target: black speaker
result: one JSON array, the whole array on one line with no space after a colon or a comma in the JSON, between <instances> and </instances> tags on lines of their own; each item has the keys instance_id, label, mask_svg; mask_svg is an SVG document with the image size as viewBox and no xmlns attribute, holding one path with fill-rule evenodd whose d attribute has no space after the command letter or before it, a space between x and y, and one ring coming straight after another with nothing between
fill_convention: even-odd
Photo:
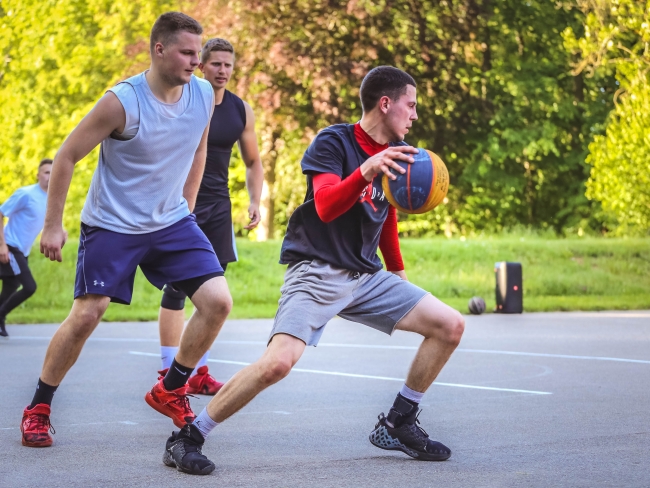
<instances>
[{"instance_id":1,"label":"black speaker","mask_svg":"<svg viewBox=\"0 0 650 488\"><path fill-rule=\"evenodd\" d=\"M496 313L523 313L523 286L522 267L520 263L506 262L497 262L495 265L496 289Z\"/></svg>"}]
</instances>

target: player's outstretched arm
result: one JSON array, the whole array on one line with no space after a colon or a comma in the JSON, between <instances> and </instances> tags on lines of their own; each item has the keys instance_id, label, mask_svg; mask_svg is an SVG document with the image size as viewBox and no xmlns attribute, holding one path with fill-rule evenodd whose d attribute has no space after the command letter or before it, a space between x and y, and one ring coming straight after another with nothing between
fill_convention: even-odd
<instances>
[{"instance_id":1,"label":"player's outstretched arm","mask_svg":"<svg viewBox=\"0 0 650 488\"><path fill-rule=\"evenodd\" d=\"M246 113L246 124L243 132L238 142L239 147L242 158L246 166L246 184L250 200L250 205L248 210L250 222L245 228L249 230L254 229L259 223L261 219L259 208L264 178L262 163L258 147L258 142L255 130L255 118L253 110L248 103L244 102Z\"/></svg>"},{"instance_id":2,"label":"player's outstretched arm","mask_svg":"<svg viewBox=\"0 0 650 488\"><path fill-rule=\"evenodd\" d=\"M126 118L122 104L112 92L107 92L69 135L54 158L48 192L46 216L40 244L40 250L49 260L62 262L61 250L67 238L67 234L62 227L62 219L64 207L75 165L114 131L121 133L124 129Z\"/></svg>"}]
</instances>

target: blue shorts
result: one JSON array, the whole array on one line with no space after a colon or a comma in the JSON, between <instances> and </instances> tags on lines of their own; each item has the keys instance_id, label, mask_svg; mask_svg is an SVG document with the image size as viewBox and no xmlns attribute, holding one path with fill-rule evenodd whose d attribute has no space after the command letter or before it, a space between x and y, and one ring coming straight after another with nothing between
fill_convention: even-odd
<instances>
[{"instance_id":1,"label":"blue shorts","mask_svg":"<svg viewBox=\"0 0 650 488\"><path fill-rule=\"evenodd\" d=\"M147 234L124 234L82 224L79 246L74 299L89 294L96 294L110 297L111 301L130 305L136 271L139 265L146 278L160 290L166 284L209 275L223 275L223 271L211 244L198 226L194 215L190 215L164 229Z\"/></svg>"}]
</instances>

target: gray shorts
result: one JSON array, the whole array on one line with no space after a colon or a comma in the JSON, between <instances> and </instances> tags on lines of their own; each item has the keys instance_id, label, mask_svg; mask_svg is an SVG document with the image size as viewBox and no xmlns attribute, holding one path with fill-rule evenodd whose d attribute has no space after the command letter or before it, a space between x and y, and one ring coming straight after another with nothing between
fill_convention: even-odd
<instances>
[{"instance_id":1,"label":"gray shorts","mask_svg":"<svg viewBox=\"0 0 650 488\"><path fill-rule=\"evenodd\" d=\"M308 346L317 345L327 322L337 315L345 319L363 324L390 335L398 322L429 293L392 273L382 270L375 273L359 273L335 267L321 260L292 262L287 269L271 336L280 333L288 334L304 341Z\"/></svg>"}]
</instances>

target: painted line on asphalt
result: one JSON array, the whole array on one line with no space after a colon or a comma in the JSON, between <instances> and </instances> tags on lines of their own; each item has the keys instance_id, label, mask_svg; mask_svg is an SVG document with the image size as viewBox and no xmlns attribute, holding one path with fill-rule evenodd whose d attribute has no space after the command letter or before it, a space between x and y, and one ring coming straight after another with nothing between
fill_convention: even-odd
<instances>
[{"instance_id":1,"label":"painted line on asphalt","mask_svg":"<svg viewBox=\"0 0 650 488\"><path fill-rule=\"evenodd\" d=\"M528 352L493 350L458 348L454 352L489 354L512 355L553 358L607 361L621 362L641 364L650 364L650 360L644 360L621 358L575 355ZM344 344L332 343L323 343L318 346L332 347L353 348L390 349L417 350L417 346L396 346L374 345Z\"/></svg>"},{"instance_id":2,"label":"painted line on asphalt","mask_svg":"<svg viewBox=\"0 0 650 488\"><path fill-rule=\"evenodd\" d=\"M159 338L152 339L146 338L111 338L93 337L87 338L87 342L150 342L159 343ZM50 341L53 337L41 336L10 336L10 340L45 340Z\"/></svg>"},{"instance_id":3,"label":"painted line on asphalt","mask_svg":"<svg viewBox=\"0 0 650 488\"><path fill-rule=\"evenodd\" d=\"M399 378L379 376L358 374L318 370L298 368L293 368L292 371L298 372L327 375L335 376L392 381L404 382L406 379ZM514 389L491 387L451 383L435 382L432 385L439 386L443 386L472 389L517 393L521 393L541 395L551 395L551 392L535 391L530 390ZM252 364L247 362L225 360L207 359L210 362L225 364L241 365L246 366ZM159 354L136 351L129 351L130 354L137 355L155 357L159 357Z\"/></svg>"},{"instance_id":4,"label":"painted line on asphalt","mask_svg":"<svg viewBox=\"0 0 650 488\"><path fill-rule=\"evenodd\" d=\"M621 358L589 356L571 355L558 354L536 353L528 352L506 351L492 350L470 349L462 349L460 348L455 351L461 352L465 352L487 354L514 355L524 356L553 358L566 359L594 360L599 361L607 361L631 363L642 364L650 364L650 360L642 360Z\"/></svg>"},{"instance_id":5,"label":"painted line on asphalt","mask_svg":"<svg viewBox=\"0 0 650 488\"><path fill-rule=\"evenodd\" d=\"M515 351L491 350L460 348L456 348L456 352L486 354L507 355L537 357L564 359L589 360L630 363L635 364L650 364L650 360L609 357L558 354ZM405 350L417 350L418 346L380 345L350 344L334 343L319 343L319 347L357 348L366 349ZM149 342L158 343L159 339L135 338L91 338L87 341L108 342ZM268 343L264 341L255 341L217 340L214 345L261 345L265 346ZM52 337L30 336L12 336L12 339L19 340L50 340Z\"/></svg>"}]
</instances>

